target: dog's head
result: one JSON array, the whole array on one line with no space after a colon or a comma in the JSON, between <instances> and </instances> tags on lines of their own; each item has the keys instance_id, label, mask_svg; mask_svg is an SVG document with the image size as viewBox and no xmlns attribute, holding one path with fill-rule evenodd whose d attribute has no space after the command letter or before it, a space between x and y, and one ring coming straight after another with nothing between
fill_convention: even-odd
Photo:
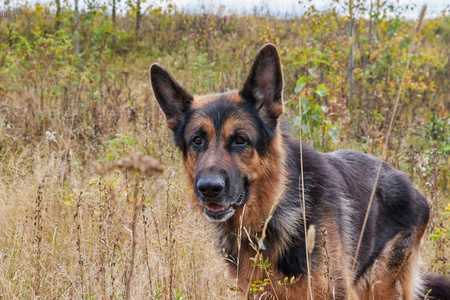
<instances>
[{"instance_id":1,"label":"dog's head","mask_svg":"<svg viewBox=\"0 0 450 300\"><path fill-rule=\"evenodd\" d=\"M248 214L255 220L268 213L273 202L273 196L281 180L280 164L283 158L278 127L278 119L283 111L282 93L283 81L280 59L275 46L269 44L263 47L257 55L242 90L220 94L198 96L192 95L179 85L167 70L155 63L151 67L151 81L156 98L167 118L167 125L173 131L176 143L182 152L188 179L193 188L197 206L203 210L207 218L212 221L226 221L233 217L247 203Z\"/></svg>"}]
</instances>

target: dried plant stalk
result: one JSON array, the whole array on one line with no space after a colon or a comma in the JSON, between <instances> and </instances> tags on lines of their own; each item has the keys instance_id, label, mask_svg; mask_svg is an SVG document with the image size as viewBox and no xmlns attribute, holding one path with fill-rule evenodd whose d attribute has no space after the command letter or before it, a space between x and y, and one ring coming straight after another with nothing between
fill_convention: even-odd
<instances>
[{"instance_id":1,"label":"dried plant stalk","mask_svg":"<svg viewBox=\"0 0 450 300\"><path fill-rule=\"evenodd\" d=\"M411 43L408 54L405 69L403 76L402 81L399 88L396 100L390 121L388 130L387 132L382 154L383 160L386 161L387 157L387 151L389 143L390 136L398 107L400 101L403 88L406 80L406 76L408 72L412 55L414 50L413 43ZM378 182L382 167L382 161L380 161L375 178L373 187L368 205L360 234L353 261L350 279L354 277L353 276L355 269L360 248L365 229L370 211L373 202L374 196ZM419 32L421 26L426 12L427 5L423 5L415 29L415 35Z\"/></svg>"},{"instance_id":2,"label":"dried plant stalk","mask_svg":"<svg viewBox=\"0 0 450 300\"><path fill-rule=\"evenodd\" d=\"M128 157L122 158L114 162L109 162L95 165L93 169L94 173L102 174L113 171L113 170L117 169L132 170L148 176L161 174L164 169L163 165L157 160L153 157L141 155L135 155Z\"/></svg>"}]
</instances>

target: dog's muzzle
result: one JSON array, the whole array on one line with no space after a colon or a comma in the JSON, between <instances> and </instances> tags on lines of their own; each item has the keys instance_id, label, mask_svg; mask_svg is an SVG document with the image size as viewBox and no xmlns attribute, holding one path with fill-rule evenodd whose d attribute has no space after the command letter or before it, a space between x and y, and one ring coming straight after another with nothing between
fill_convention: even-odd
<instances>
[{"instance_id":1,"label":"dog's muzzle","mask_svg":"<svg viewBox=\"0 0 450 300\"><path fill-rule=\"evenodd\" d=\"M236 208L243 204L248 194L248 189L244 186L237 197L231 195L236 193L227 194L226 180L222 175L216 174L207 174L209 175L201 176L197 181L195 187L197 197L200 205L204 206L204 211L205 215L209 220L222 222L227 220L234 215Z\"/></svg>"}]
</instances>

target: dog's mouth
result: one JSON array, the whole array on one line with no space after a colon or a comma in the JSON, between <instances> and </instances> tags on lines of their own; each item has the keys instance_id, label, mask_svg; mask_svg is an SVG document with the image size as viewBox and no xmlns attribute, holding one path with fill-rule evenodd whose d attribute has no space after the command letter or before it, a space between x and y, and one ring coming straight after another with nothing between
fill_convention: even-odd
<instances>
[{"instance_id":1,"label":"dog's mouth","mask_svg":"<svg viewBox=\"0 0 450 300\"><path fill-rule=\"evenodd\" d=\"M211 212L215 213L219 213L225 211L230 206L225 206L219 205L215 203L210 203L206 205L206 208Z\"/></svg>"},{"instance_id":2,"label":"dog's mouth","mask_svg":"<svg viewBox=\"0 0 450 300\"><path fill-rule=\"evenodd\" d=\"M236 209L240 206L242 206L246 198L247 193L246 188L239 196L236 202L230 205L222 205L215 203L209 203L205 205L204 212L207 218L213 221L225 221L234 215Z\"/></svg>"},{"instance_id":3,"label":"dog's mouth","mask_svg":"<svg viewBox=\"0 0 450 300\"><path fill-rule=\"evenodd\" d=\"M224 206L213 203L210 203L205 206L204 212L207 218L211 220L212 221L224 221L230 218L234 213L235 209L231 206Z\"/></svg>"}]
</instances>

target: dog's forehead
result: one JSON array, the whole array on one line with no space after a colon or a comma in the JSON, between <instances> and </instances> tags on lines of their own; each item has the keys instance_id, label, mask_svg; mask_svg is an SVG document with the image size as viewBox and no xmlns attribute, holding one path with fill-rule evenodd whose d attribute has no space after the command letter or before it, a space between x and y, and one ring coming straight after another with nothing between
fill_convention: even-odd
<instances>
[{"instance_id":1,"label":"dog's forehead","mask_svg":"<svg viewBox=\"0 0 450 300\"><path fill-rule=\"evenodd\" d=\"M218 94L196 95L194 95L193 101L191 105L191 108L195 109L204 107L206 105L216 101L224 100L235 103L238 103L243 101L243 99L240 95L238 91L233 91L231 92L224 93Z\"/></svg>"},{"instance_id":2,"label":"dog's forehead","mask_svg":"<svg viewBox=\"0 0 450 300\"><path fill-rule=\"evenodd\" d=\"M198 96L194 96L194 100L191 106L190 116L187 120L185 129L185 133L189 135L200 129L207 132L209 136L216 135L217 137L222 136L225 138L233 134L238 130L243 130L249 135L256 138L257 134L256 129L257 125L253 114L237 91L223 94L206 95Z\"/></svg>"}]
</instances>

